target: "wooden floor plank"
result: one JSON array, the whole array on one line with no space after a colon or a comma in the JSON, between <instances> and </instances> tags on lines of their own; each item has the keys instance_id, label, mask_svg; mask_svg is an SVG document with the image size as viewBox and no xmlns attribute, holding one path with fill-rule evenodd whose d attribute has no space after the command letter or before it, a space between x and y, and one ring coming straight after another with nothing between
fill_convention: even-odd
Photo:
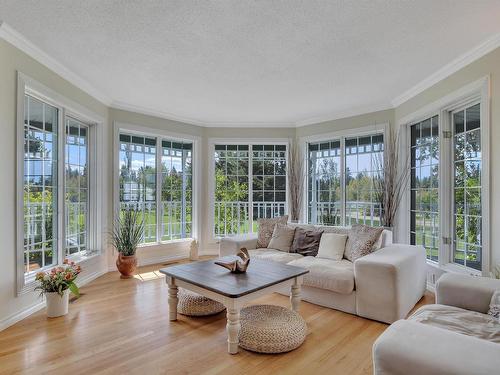
<instances>
[{"instance_id":1,"label":"wooden floor plank","mask_svg":"<svg viewBox=\"0 0 500 375\"><path fill-rule=\"evenodd\" d=\"M226 322L225 313L203 318L191 318L180 316L178 322L168 322L167 288L164 277L158 271L163 265L155 265L140 268L135 279L122 280L116 272L106 274L81 289L82 297L71 302L69 315L48 320L42 310L0 333L0 374L139 374L143 375L162 374L247 374L252 375L285 373L294 374L372 374L371 348L374 341L386 329L387 325L334 310L303 302L300 311L308 325L308 334L305 343L295 351L278 355L264 355L241 350L238 355L227 355L225 326ZM276 294L259 299L254 302L289 306L289 298ZM435 297L428 292L418 305L432 303Z\"/></svg>"}]
</instances>

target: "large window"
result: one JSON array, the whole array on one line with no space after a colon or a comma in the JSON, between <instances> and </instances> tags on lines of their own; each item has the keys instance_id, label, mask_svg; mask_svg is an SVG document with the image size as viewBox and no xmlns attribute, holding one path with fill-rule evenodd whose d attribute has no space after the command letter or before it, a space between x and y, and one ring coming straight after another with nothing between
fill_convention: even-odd
<instances>
[{"instance_id":1,"label":"large window","mask_svg":"<svg viewBox=\"0 0 500 375\"><path fill-rule=\"evenodd\" d=\"M379 225L382 212L380 203L377 199L377 195L375 179L380 178L382 173L384 145L383 140L383 134L374 134L355 137L342 137L326 142L308 143L308 222L314 224L337 225L351 225L357 223L361 223L369 225Z\"/></svg>"},{"instance_id":2,"label":"large window","mask_svg":"<svg viewBox=\"0 0 500 375\"><path fill-rule=\"evenodd\" d=\"M26 95L24 105L24 240L24 269L26 273L57 264L58 259L57 234L58 222L57 218L58 186L57 176L58 154L58 109L31 96Z\"/></svg>"},{"instance_id":3,"label":"large window","mask_svg":"<svg viewBox=\"0 0 500 375\"><path fill-rule=\"evenodd\" d=\"M452 241L453 247L453 261L458 264L481 270L482 232L482 211L481 196L482 178L481 132L480 103L453 112L452 121L454 150L453 157L454 186L453 191L453 204L454 208L453 223L454 233Z\"/></svg>"},{"instance_id":4,"label":"large window","mask_svg":"<svg viewBox=\"0 0 500 375\"><path fill-rule=\"evenodd\" d=\"M215 152L214 231L214 235L218 237L251 232L257 230L257 219L262 218L267 218L284 215L286 211L286 145L237 145L215 144Z\"/></svg>"},{"instance_id":5,"label":"large window","mask_svg":"<svg viewBox=\"0 0 500 375\"><path fill-rule=\"evenodd\" d=\"M61 264L64 259L69 258L76 260L95 254L97 250L96 232L89 229L89 216L93 200L89 185L91 170L89 160L91 137L95 125L83 122L74 116L63 106L54 105L39 98L35 95L27 92L22 103L24 114L22 181L23 199L22 205L23 225L23 273L25 278L34 275L35 271ZM20 286L25 284L20 280Z\"/></svg>"},{"instance_id":6,"label":"large window","mask_svg":"<svg viewBox=\"0 0 500 375\"><path fill-rule=\"evenodd\" d=\"M88 146L89 126L75 119L68 117L66 121L65 165L65 199L66 255L78 254L82 255L87 253L88 247L88 222L89 218L88 214L89 210L88 199L89 186L88 169Z\"/></svg>"},{"instance_id":7,"label":"large window","mask_svg":"<svg viewBox=\"0 0 500 375\"><path fill-rule=\"evenodd\" d=\"M161 138L121 133L120 137L119 166L119 193L120 210L137 210L141 212L141 217L144 221L144 244L156 243L192 237L192 142L178 142ZM157 168L159 162L161 167Z\"/></svg>"},{"instance_id":8,"label":"large window","mask_svg":"<svg viewBox=\"0 0 500 375\"><path fill-rule=\"evenodd\" d=\"M382 177L384 144L383 135L377 135L372 136L350 137L345 139L345 185L346 193L345 224L350 225L359 223L374 226L381 226L382 209L376 189L375 179Z\"/></svg>"},{"instance_id":9,"label":"large window","mask_svg":"<svg viewBox=\"0 0 500 375\"><path fill-rule=\"evenodd\" d=\"M439 175L439 132L438 115L410 126L410 143L411 167L410 182L411 186L410 227L410 243L416 245L421 245L425 247L427 252L427 258L434 261L438 261L439 243Z\"/></svg>"},{"instance_id":10,"label":"large window","mask_svg":"<svg viewBox=\"0 0 500 375\"><path fill-rule=\"evenodd\" d=\"M166 241L192 237L192 143L187 143L167 141L163 140L161 161L162 165L162 189L161 193L162 215L162 232L161 237L162 241Z\"/></svg>"},{"instance_id":11,"label":"large window","mask_svg":"<svg viewBox=\"0 0 500 375\"><path fill-rule=\"evenodd\" d=\"M451 103L450 107L438 108L435 115L409 125L409 146L411 161L410 196L410 244L425 246L428 259L441 265L453 264L466 267L470 270L482 271L484 267L484 228L486 224L484 214L484 201L487 197L485 191L487 181L484 177L483 160L484 145L481 141L483 134L483 121L481 117L482 103L477 97L469 101L461 100L458 106Z\"/></svg>"}]
</instances>

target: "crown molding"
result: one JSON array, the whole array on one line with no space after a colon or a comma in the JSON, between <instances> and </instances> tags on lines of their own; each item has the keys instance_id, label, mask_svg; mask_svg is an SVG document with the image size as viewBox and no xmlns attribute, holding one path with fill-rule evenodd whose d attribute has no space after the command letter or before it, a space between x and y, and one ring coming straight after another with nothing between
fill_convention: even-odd
<instances>
[{"instance_id":1,"label":"crown molding","mask_svg":"<svg viewBox=\"0 0 500 375\"><path fill-rule=\"evenodd\" d=\"M489 38L471 50L463 54L434 73L391 101L392 106L395 108L421 93L441 81L463 68L482 57L499 47L500 47L500 33Z\"/></svg>"},{"instance_id":2,"label":"crown molding","mask_svg":"<svg viewBox=\"0 0 500 375\"><path fill-rule=\"evenodd\" d=\"M333 112L327 115L309 118L304 120L301 120L294 123L294 127L298 128L302 127L341 119L380 111L394 109L392 105L388 103L380 103L378 104L346 110Z\"/></svg>"},{"instance_id":3,"label":"crown molding","mask_svg":"<svg viewBox=\"0 0 500 375\"><path fill-rule=\"evenodd\" d=\"M25 53L29 56L48 68L75 86L94 98L107 106L111 105L112 99L94 87L87 81L50 56L32 43L22 35L4 22L0 20L0 38L6 41Z\"/></svg>"},{"instance_id":4,"label":"crown molding","mask_svg":"<svg viewBox=\"0 0 500 375\"><path fill-rule=\"evenodd\" d=\"M118 101L113 101L110 106L112 108L147 115L197 126L204 127L211 127L230 128L234 127L249 128L291 128L295 127L295 123L291 122L214 122L210 122L177 115L167 112L139 106L124 102Z\"/></svg>"}]
</instances>

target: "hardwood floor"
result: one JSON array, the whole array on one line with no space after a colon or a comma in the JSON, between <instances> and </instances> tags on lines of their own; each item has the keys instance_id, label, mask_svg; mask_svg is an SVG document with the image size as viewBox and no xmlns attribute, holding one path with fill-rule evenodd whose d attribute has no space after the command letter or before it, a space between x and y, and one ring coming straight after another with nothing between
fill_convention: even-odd
<instances>
[{"instance_id":1,"label":"hardwood floor","mask_svg":"<svg viewBox=\"0 0 500 375\"><path fill-rule=\"evenodd\" d=\"M117 272L106 274L81 289L82 295L80 299L71 301L69 315L59 318L47 320L44 309L0 333L0 374L139 374L143 375L162 374L275 374L279 373L300 374L372 374L371 347L376 338L386 329L387 325L330 309L303 302L300 311L308 325L308 335L304 344L296 350L286 354L274 355L257 354L242 350L236 355L229 355L226 351L225 313L203 318L190 318L179 315L178 322L168 322L167 288L164 277L157 270L165 265L141 267L135 279L121 280ZM289 298L276 294L257 299L255 303L266 303L289 306ZM418 304L433 303L434 296L428 292Z\"/></svg>"}]
</instances>

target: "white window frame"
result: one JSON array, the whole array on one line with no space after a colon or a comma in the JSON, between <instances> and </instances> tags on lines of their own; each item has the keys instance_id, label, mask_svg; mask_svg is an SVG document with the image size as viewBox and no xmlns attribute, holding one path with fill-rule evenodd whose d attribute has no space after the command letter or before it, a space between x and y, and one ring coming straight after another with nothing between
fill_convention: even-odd
<instances>
[{"instance_id":1,"label":"white window frame","mask_svg":"<svg viewBox=\"0 0 500 375\"><path fill-rule=\"evenodd\" d=\"M439 199L440 203L439 211L445 213L440 215L440 244L438 262L427 260L427 264L447 271L467 274L488 276L490 272L490 261L491 257L490 236L491 231L490 216L490 111L490 79L488 75L458 89L436 101L400 119L397 125L402 135L400 149L403 161L409 157L410 133L410 126L433 116L438 115L440 149L439 176L439 197L448 197L448 199ZM444 131L451 131L451 113L459 108L480 102L481 129L482 179L482 230L482 270L479 271L453 262L452 244L444 244L443 238L452 238L452 223L453 195L448 193L452 191L452 172L450 168L445 168L441 166L451 166L453 156L452 151L453 138L444 138ZM410 244L410 180L408 182L398 215L397 239L402 242Z\"/></svg>"},{"instance_id":2,"label":"white window frame","mask_svg":"<svg viewBox=\"0 0 500 375\"><path fill-rule=\"evenodd\" d=\"M301 218L301 222L306 223L308 222L308 212L309 204L308 200L309 184L309 163L308 147L309 143L326 142L328 141L339 140L341 144L340 162L341 180L341 185L343 192L341 199L341 219L342 225L345 225L345 213L346 207L345 200L345 173L344 169L345 165L345 138L355 137L368 136L382 133L384 141L384 158L386 157L387 147L387 136L390 130L390 124L386 122L383 123L359 127L354 129L348 129L336 131L328 133L302 137L299 139L299 143L304 162L306 178L305 177L303 186L304 192L304 198Z\"/></svg>"},{"instance_id":3,"label":"white window frame","mask_svg":"<svg viewBox=\"0 0 500 375\"><path fill-rule=\"evenodd\" d=\"M65 258L80 263L86 262L102 254L105 242L104 226L106 210L103 204L106 198L103 186L103 161L104 131L105 118L58 93L25 74L18 72L17 77L17 99L16 132L16 165L17 173L16 196L17 200L16 215L16 287L18 295L25 294L34 288L36 272L24 273L24 211L23 207L24 171L24 95L30 95L58 109L58 167L57 250L57 265L61 265ZM88 247L93 250L93 254L86 256L78 254L66 258L65 249L65 201L64 197L65 155L65 120L67 116L77 119L89 126L89 156L88 193L89 207L88 218L89 222L88 231ZM52 267L48 266L42 270L50 269Z\"/></svg>"},{"instance_id":4,"label":"white window frame","mask_svg":"<svg viewBox=\"0 0 500 375\"><path fill-rule=\"evenodd\" d=\"M244 140L240 138L208 138L208 149L209 155L208 174L209 212L209 220L207 230L210 234L208 235L211 242L218 242L221 238L214 235L215 216L215 145L247 145L251 146L256 145L286 145L286 170L287 174L286 179L286 191L285 212L288 213L289 190L288 181L288 151L292 140L285 138L277 138L272 140L259 138L248 138ZM248 185L249 195L248 203L250 208L249 213L249 225L250 233L253 233L253 167L250 155L248 171L249 181ZM253 151L249 146L249 153Z\"/></svg>"},{"instance_id":5,"label":"white window frame","mask_svg":"<svg viewBox=\"0 0 500 375\"><path fill-rule=\"evenodd\" d=\"M161 248L170 244L190 242L196 240L200 244L202 239L200 231L201 215L201 137L182 134L161 129L157 129L129 123L114 121L113 130L113 220L115 220L120 210L120 197L119 190L120 186L119 177L120 170L119 163L120 142L119 137L121 133L143 137L156 138L156 164L161 166L161 140L188 142L193 144L192 153L192 167L193 171L192 178L192 237L165 241L161 240L160 230L161 222L161 213L159 208L161 204L161 184L157 182L156 186L157 208L157 222L156 241L139 245L139 249L157 247Z\"/></svg>"}]
</instances>

